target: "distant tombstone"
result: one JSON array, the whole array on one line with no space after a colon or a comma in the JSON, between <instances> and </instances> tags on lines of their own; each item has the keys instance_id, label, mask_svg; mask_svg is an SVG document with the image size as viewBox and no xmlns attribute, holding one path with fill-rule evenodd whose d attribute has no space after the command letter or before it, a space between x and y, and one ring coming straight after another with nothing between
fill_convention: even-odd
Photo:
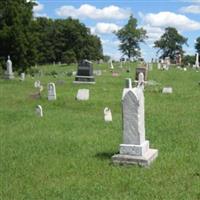
<instances>
[{"instance_id":1,"label":"distant tombstone","mask_svg":"<svg viewBox=\"0 0 200 200\"><path fill-rule=\"evenodd\" d=\"M111 70L115 69L114 68L112 61L111 59L110 66Z\"/></svg>"},{"instance_id":2,"label":"distant tombstone","mask_svg":"<svg viewBox=\"0 0 200 200\"><path fill-rule=\"evenodd\" d=\"M42 83L38 80L34 82L34 87L36 88L40 88L41 84Z\"/></svg>"},{"instance_id":3,"label":"distant tombstone","mask_svg":"<svg viewBox=\"0 0 200 200\"><path fill-rule=\"evenodd\" d=\"M143 73L139 73L139 75L137 87L141 87L141 89L144 89L144 85L145 83L144 78L144 74Z\"/></svg>"},{"instance_id":4,"label":"distant tombstone","mask_svg":"<svg viewBox=\"0 0 200 200\"><path fill-rule=\"evenodd\" d=\"M139 78L139 74L142 73L144 74L144 79L146 82L147 78L147 69L143 67L137 67L136 70L136 74L135 78L138 82Z\"/></svg>"},{"instance_id":5,"label":"distant tombstone","mask_svg":"<svg viewBox=\"0 0 200 200\"><path fill-rule=\"evenodd\" d=\"M54 83L48 83L48 99L49 101L54 100L56 100L56 88Z\"/></svg>"},{"instance_id":6,"label":"distant tombstone","mask_svg":"<svg viewBox=\"0 0 200 200\"><path fill-rule=\"evenodd\" d=\"M35 111L37 116L42 117L43 117L43 110L41 105L37 105L36 108L36 110Z\"/></svg>"},{"instance_id":7,"label":"distant tombstone","mask_svg":"<svg viewBox=\"0 0 200 200\"><path fill-rule=\"evenodd\" d=\"M161 63L159 61L157 64L157 69L159 69L160 71L161 67Z\"/></svg>"},{"instance_id":8,"label":"distant tombstone","mask_svg":"<svg viewBox=\"0 0 200 200\"><path fill-rule=\"evenodd\" d=\"M79 89L76 97L77 100L81 100L86 101L84 100L89 100L89 89Z\"/></svg>"},{"instance_id":9,"label":"distant tombstone","mask_svg":"<svg viewBox=\"0 0 200 200\"><path fill-rule=\"evenodd\" d=\"M20 76L20 80L23 81L25 80L25 73L21 73Z\"/></svg>"},{"instance_id":10,"label":"distant tombstone","mask_svg":"<svg viewBox=\"0 0 200 200\"><path fill-rule=\"evenodd\" d=\"M8 56L8 59L6 63L6 67L7 69L5 73L5 79L13 79L14 77L14 75L12 69L12 61L10 60L10 56Z\"/></svg>"},{"instance_id":11,"label":"distant tombstone","mask_svg":"<svg viewBox=\"0 0 200 200\"><path fill-rule=\"evenodd\" d=\"M196 59L195 64L196 68L199 68L199 55L200 54L196 53Z\"/></svg>"},{"instance_id":12,"label":"distant tombstone","mask_svg":"<svg viewBox=\"0 0 200 200\"><path fill-rule=\"evenodd\" d=\"M170 87L165 87L162 89L162 93L165 94L169 94L173 93L173 89Z\"/></svg>"},{"instance_id":13,"label":"distant tombstone","mask_svg":"<svg viewBox=\"0 0 200 200\"><path fill-rule=\"evenodd\" d=\"M149 63L148 68L149 71L152 71L153 69L153 63Z\"/></svg>"},{"instance_id":14,"label":"distant tombstone","mask_svg":"<svg viewBox=\"0 0 200 200\"><path fill-rule=\"evenodd\" d=\"M112 162L119 164L137 164L143 166L148 166L156 158L158 154L158 150L149 148L149 141L145 139L145 131L144 98L143 90L137 87L128 89L126 87L124 92L123 90L122 101L122 112L123 120L122 118L123 123L122 128L123 126L123 142L120 146L120 153L112 157Z\"/></svg>"},{"instance_id":15,"label":"distant tombstone","mask_svg":"<svg viewBox=\"0 0 200 200\"><path fill-rule=\"evenodd\" d=\"M112 122L112 114L110 109L106 107L104 110L104 118L105 122Z\"/></svg>"},{"instance_id":16,"label":"distant tombstone","mask_svg":"<svg viewBox=\"0 0 200 200\"><path fill-rule=\"evenodd\" d=\"M93 74L93 69L92 62L91 62L87 60L83 60L78 64L78 68L77 75L76 75L74 83L83 83L94 84L95 82L95 80Z\"/></svg>"},{"instance_id":17,"label":"distant tombstone","mask_svg":"<svg viewBox=\"0 0 200 200\"><path fill-rule=\"evenodd\" d=\"M102 74L102 71L100 70L94 70L93 74L94 72L94 75L99 76L103 75Z\"/></svg>"}]
</instances>

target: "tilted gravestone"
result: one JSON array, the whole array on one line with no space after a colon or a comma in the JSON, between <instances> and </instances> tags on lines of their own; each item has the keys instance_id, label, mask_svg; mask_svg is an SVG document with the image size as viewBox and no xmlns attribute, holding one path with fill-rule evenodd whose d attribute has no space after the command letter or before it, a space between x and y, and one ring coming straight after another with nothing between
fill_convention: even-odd
<instances>
[{"instance_id":1,"label":"tilted gravestone","mask_svg":"<svg viewBox=\"0 0 200 200\"><path fill-rule=\"evenodd\" d=\"M93 69L92 62L91 62L87 60L84 60L79 63L78 68L77 75L76 75L74 83L83 83L94 84L95 82L95 80L93 74Z\"/></svg>"},{"instance_id":2,"label":"tilted gravestone","mask_svg":"<svg viewBox=\"0 0 200 200\"><path fill-rule=\"evenodd\" d=\"M144 96L142 87L137 87L133 88L125 88L123 92L122 99L122 112L123 120L122 118L123 124L123 142L120 146L120 153L112 157L113 163L124 164L137 164L143 166L148 166L156 158L158 154L158 150L149 148L149 141L145 139L145 127L144 104Z\"/></svg>"},{"instance_id":3,"label":"tilted gravestone","mask_svg":"<svg viewBox=\"0 0 200 200\"><path fill-rule=\"evenodd\" d=\"M7 69L4 76L6 80L7 79L13 79L14 78L14 74L12 68L12 61L10 60L10 56L8 56L8 59L6 63L6 67Z\"/></svg>"},{"instance_id":4,"label":"tilted gravestone","mask_svg":"<svg viewBox=\"0 0 200 200\"><path fill-rule=\"evenodd\" d=\"M37 116L42 117L43 117L43 110L41 105L37 105L36 108L36 110L35 111Z\"/></svg>"},{"instance_id":5,"label":"tilted gravestone","mask_svg":"<svg viewBox=\"0 0 200 200\"><path fill-rule=\"evenodd\" d=\"M54 83L48 83L48 99L49 101L54 100L56 100L56 88Z\"/></svg>"}]
</instances>

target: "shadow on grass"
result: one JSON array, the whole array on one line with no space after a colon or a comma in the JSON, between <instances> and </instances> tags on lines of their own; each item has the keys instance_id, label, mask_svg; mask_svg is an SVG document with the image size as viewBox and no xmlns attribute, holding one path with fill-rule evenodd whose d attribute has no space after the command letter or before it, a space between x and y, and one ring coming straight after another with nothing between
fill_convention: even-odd
<instances>
[{"instance_id":1,"label":"shadow on grass","mask_svg":"<svg viewBox=\"0 0 200 200\"><path fill-rule=\"evenodd\" d=\"M99 153L98 153L94 156L97 158L103 160L110 160L113 155L118 154L118 152L101 152Z\"/></svg>"}]
</instances>

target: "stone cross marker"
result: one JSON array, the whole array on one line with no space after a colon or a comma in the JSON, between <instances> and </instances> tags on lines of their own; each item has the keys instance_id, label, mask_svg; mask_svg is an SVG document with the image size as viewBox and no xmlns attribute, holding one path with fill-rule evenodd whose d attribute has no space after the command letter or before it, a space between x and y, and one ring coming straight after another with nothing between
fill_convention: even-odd
<instances>
[{"instance_id":1,"label":"stone cross marker","mask_svg":"<svg viewBox=\"0 0 200 200\"><path fill-rule=\"evenodd\" d=\"M138 164L144 166L148 166L156 158L158 154L158 150L149 148L149 141L145 139L145 127L144 104L144 98L143 89L139 87L130 88L129 89L125 88L123 92L122 100L123 132L123 142L120 146L120 154L114 155L112 159L114 163L127 164Z\"/></svg>"},{"instance_id":2,"label":"stone cross marker","mask_svg":"<svg viewBox=\"0 0 200 200\"><path fill-rule=\"evenodd\" d=\"M48 99L49 101L54 100L56 100L56 88L54 83L48 83Z\"/></svg>"},{"instance_id":3,"label":"stone cross marker","mask_svg":"<svg viewBox=\"0 0 200 200\"><path fill-rule=\"evenodd\" d=\"M36 115L40 117L43 117L43 110L41 105L37 105L36 108L35 112L36 110Z\"/></svg>"},{"instance_id":4,"label":"stone cross marker","mask_svg":"<svg viewBox=\"0 0 200 200\"><path fill-rule=\"evenodd\" d=\"M5 73L5 79L13 79L14 77L14 75L12 69L12 61L10 60L10 56L8 56L8 59L6 63L6 67L7 69Z\"/></svg>"},{"instance_id":5,"label":"stone cross marker","mask_svg":"<svg viewBox=\"0 0 200 200\"><path fill-rule=\"evenodd\" d=\"M199 55L200 54L196 53L196 61L195 62L196 68L199 68Z\"/></svg>"}]
</instances>

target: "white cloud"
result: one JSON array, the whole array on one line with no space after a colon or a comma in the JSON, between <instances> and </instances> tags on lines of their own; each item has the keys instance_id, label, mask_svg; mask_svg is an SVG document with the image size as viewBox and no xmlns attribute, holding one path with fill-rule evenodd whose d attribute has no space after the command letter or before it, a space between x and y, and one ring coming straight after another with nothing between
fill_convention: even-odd
<instances>
[{"instance_id":1,"label":"white cloud","mask_svg":"<svg viewBox=\"0 0 200 200\"><path fill-rule=\"evenodd\" d=\"M119 26L113 23L109 23L99 22L101 23L97 23L96 26L91 28L91 33L96 34L111 34L115 31L119 30L120 28Z\"/></svg>"},{"instance_id":2,"label":"white cloud","mask_svg":"<svg viewBox=\"0 0 200 200\"><path fill-rule=\"evenodd\" d=\"M37 3L36 1L37 5L33 7L34 14L35 13L37 13L43 11L44 7L44 5L38 2Z\"/></svg>"},{"instance_id":3,"label":"white cloud","mask_svg":"<svg viewBox=\"0 0 200 200\"><path fill-rule=\"evenodd\" d=\"M192 20L185 16L184 15L176 14L172 12L161 12L157 13L149 13L143 16L143 19L145 23L150 25L150 26L163 28L168 26L177 28L180 31L187 31L200 30L200 23L196 21Z\"/></svg>"},{"instance_id":4,"label":"white cloud","mask_svg":"<svg viewBox=\"0 0 200 200\"><path fill-rule=\"evenodd\" d=\"M179 10L181 11L180 12L186 13L199 14L200 14L200 5L189 5L191 6L183 7Z\"/></svg>"},{"instance_id":5,"label":"white cloud","mask_svg":"<svg viewBox=\"0 0 200 200\"><path fill-rule=\"evenodd\" d=\"M67 17L71 16L73 18L83 18L100 19L124 19L128 18L130 14L130 10L126 9L123 9L117 6L111 5L110 6L99 9L94 6L88 4L84 4L79 7L80 8L76 8L73 6L63 6L56 10L57 15L61 17Z\"/></svg>"},{"instance_id":6,"label":"white cloud","mask_svg":"<svg viewBox=\"0 0 200 200\"><path fill-rule=\"evenodd\" d=\"M146 40L149 42L153 42L159 39L164 32L164 31L163 29L159 27L155 27L148 25L144 25L143 27L147 32L148 39Z\"/></svg>"}]
</instances>

